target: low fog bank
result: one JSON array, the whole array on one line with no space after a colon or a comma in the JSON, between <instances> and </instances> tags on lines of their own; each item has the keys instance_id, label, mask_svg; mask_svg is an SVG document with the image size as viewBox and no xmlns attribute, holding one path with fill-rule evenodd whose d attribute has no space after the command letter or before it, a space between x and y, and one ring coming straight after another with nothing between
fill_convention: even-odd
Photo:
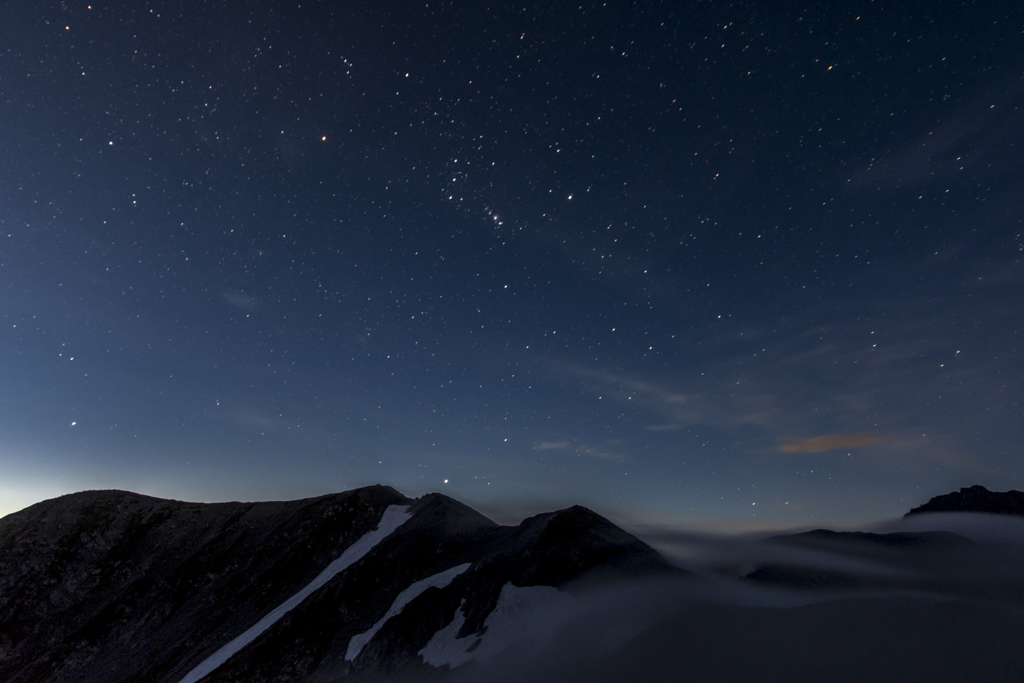
<instances>
[{"instance_id":1,"label":"low fog bank","mask_svg":"<svg viewBox=\"0 0 1024 683\"><path fill-rule=\"evenodd\" d=\"M768 582L803 589L811 587L844 589L859 588L911 589L934 593L1014 598L1013 590L1003 596L998 587L1020 584L1024 559L1024 518L978 513L928 513L875 524L863 531L834 532L822 529L743 535L721 535L662 529L632 530L674 564L707 578L749 578L762 585ZM793 574L793 580L783 580L779 572ZM805 582L796 581L796 573L806 577ZM766 571L779 577L769 582Z\"/></svg>"},{"instance_id":2,"label":"low fog bank","mask_svg":"<svg viewBox=\"0 0 1024 683\"><path fill-rule=\"evenodd\" d=\"M872 533L814 531L790 535L731 537L660 530L641 535L675 564L694 572L692 577L576 587L560 599L535 607L523 617L523 628L499 655L449 671L443 679L452 683L532 681L782 681L1000 681L1024 679L1024 547L1024 520L989 515L927 514L878 526Z\"/></svg>"},{"instance_id":3,"label":"low fog bank","mask_svg":"<svg viewBox=\"0 0 1024 683\"><path fill-rule=\"evenodd\" d=\"M881 533L928 531L947 531L961 535L973 540L1005 545L1024 545L1024 517L972 512L934 512L913 515L895 520L880 523L866 530Z\"/></svg>"}]
</instances>

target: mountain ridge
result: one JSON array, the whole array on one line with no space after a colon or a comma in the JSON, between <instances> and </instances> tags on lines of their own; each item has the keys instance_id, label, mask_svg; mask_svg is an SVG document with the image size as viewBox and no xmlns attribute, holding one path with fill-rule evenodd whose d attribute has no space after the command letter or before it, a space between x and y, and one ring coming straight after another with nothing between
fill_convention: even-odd
<instances>
[{"instance_id":1,"label":"mountain ridge","mask_svg":"<svg viewBox=\"0 0 1024 683\"><path fill-rule=\"evenodd\" d=\"M408 517L351 564L301 601L202 680L270 680L276 676L301 680L313 677L367 678L403 670L430 673L418 652L459 614L464 619L455 640L486 639L487 621L502 597L504 586L546 586L556 591L589 576L632 576L663 573L682 574L648 546L595 513L579 506L531 517L514 526L501 526L457 500L435 493L413 499L380 485L308 499L266 503L185 503L118 491L85 491L39 503L0 520L0 679L12 683L46 681L178 681L196 666L308 586L318 574L376 528L388 509L403 509ZM353 636L367 631L385 616L400 592L413 584L462 564L470 566L443 587L429 587L380 626L353 662L343 657Z\"/></svg>"}]
</instances>

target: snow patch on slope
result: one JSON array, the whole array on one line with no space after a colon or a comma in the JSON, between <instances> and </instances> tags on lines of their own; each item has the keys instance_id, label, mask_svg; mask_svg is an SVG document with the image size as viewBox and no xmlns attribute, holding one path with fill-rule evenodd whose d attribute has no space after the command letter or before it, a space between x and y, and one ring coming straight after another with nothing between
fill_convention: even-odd
<instances>
[{"instance_id":1,"label":"snow patch on slope","mask_svg":"<svg viewBox=\"0 0 1024 683\"><path fill-rule=\"evenodd\" d=\"M397 615L413 600L430 587L444 588L457 576L465 571L470 567L472 563L464 563L416 582L411 585L398 595L385 615L379 620L366 632L353 636L349 644L345 658L348 662L354 660L363 648L383 626L388 620Z\"/></svg>"},{"instance_id":2,"label":"snow patch on slope","mask_svg":"<svg viewBox=\"0 0 1024 683\"><path fill-rule=\"evenodd\" d=\"M524 637L546 639L548 630L554 631L571 618L576 602L573 598L551 586L539 586L517 587L508 581L502 588L497 604L485 621L484 627L485 635L458 638L457 634L465 622L465 616L462 609L457 611L453 620L448 626L436 632L424 648L418 653L426 663L436 667L446 665L453 669L472 660L486 660L493 657L515 642L521 641ZM542 608L548 611L548 617L561 614L562 619L545 619L545 633L523 633L523 625L528 622L536 626L536 620L530 619L530 615Z\"/></svg>"},{"instance_id":3,"label":"snow patch on slope","mask_svg":"<svg viewBox=\"0 0 1024 683\"><path fill-rule=\"evenodd\" d=\"M263 617L260 621L219 649L193 669L182 679L179 683L196 683L220 666L236 653L255 639L314 592L325 585L332 578L359 560L412 516L407 511L409 506L390 505L385 511L376 529L364 535L351 545L335 560L328 565L322 572L301 590Z\"/></svg>"}]
</instances>

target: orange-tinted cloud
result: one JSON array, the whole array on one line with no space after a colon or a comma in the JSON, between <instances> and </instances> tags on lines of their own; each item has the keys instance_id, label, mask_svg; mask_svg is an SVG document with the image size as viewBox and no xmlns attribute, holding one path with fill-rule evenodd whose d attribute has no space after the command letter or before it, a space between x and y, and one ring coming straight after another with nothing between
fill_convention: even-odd
<instances>
[{"instance_id":1,"label":"orange-tinted cloud","mask_svg":"<svg viewBox=\"0 0 1024 683\"><path fill-rule=\"evenodd\" d=\"M780 451L793 453L810 452L814 453L831 450L856 448L888 441L892 437L876 435L870 432L860 432L862 433L839 434L832 434L820 436L784 445L779 448Z\"/></svg>"},{"instance_id":2,"label":"orange-tinted cloud","mask_svg":"<svg viewBox=\"0 0 1024 683\"><path fill-rule=\"evenodd\" d=\"M569 449L572 447L568 441L560 441L558 442L542 442L536 446L537 450L565 449Z\"/></svg>"}]
</instances>

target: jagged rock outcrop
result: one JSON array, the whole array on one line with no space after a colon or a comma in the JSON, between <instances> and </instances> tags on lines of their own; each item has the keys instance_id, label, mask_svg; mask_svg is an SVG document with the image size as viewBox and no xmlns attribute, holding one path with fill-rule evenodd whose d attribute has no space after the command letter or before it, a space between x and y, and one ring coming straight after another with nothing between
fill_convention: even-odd
<instances>
[{"instance_id":1,"label":"jagged rock outcrop","mask_svg":"<svg viewBox=\"0 0 1024 683\"><path fill-rule=\"evenodd\" d=\"M1013 515L1024 515L1024 492L1013 490L1002 492L993 492L980 485L976 485L968 488L961 488L960 491L934 497L925 504L910 510L905 516L930 512L978 512Z\"/></svg>"}]
</instances>

